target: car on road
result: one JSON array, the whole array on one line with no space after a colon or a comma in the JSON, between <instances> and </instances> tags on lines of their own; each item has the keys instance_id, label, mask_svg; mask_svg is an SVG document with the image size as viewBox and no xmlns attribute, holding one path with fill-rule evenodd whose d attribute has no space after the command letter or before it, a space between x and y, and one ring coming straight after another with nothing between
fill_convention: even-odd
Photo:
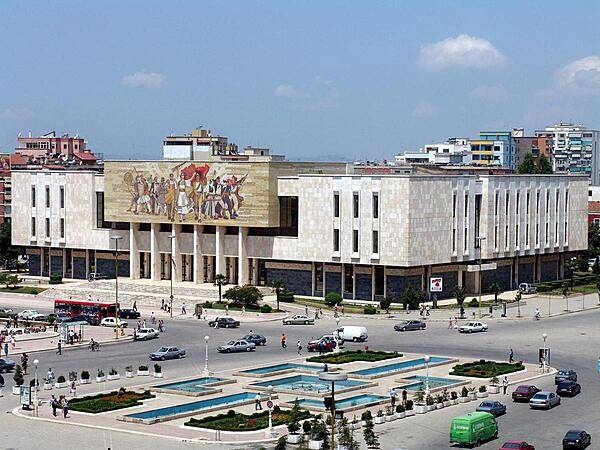
<instances>
[{"instance_id":1,"label":"car on road","mask_svg":"<svg viewBox=\"0 0 600 450\"><path fill-rule=\"evenodd\" d=\"M322 347L322 351L327 352L332 351L339 345L335 336L331 335L323 335L318 339L309 341L307 344L307 350L310 352L318 352Z\"/></svg>"},{"instance_id":2,"label":"car on road","mask_svg":"<svg viewBox=\"0 0 600 450\"><path fill-rule=\"evenodd\" d=\"M7 314L12 314L13 310L9 308L0 308L0 313Z\"/></svg>"},{"instance_id":3,"label":"car on road","mask_svg":"<svg viewBox=\"0 0 600 450\"><path fill-rule=\"evenodd\" d=\"M240 322L229 317L217 317L213 320L208 322L209 327L215 327L215 323L217 328L236 328L240 326Z\"/></svg>"},{"instance_id":4,"label":"car on road","mask_svg":"<svg viewBox=\"0 0 600 450\"><path fill-rule=\"evenodd\" d=\"M529 401L529 406L534 409L538 408L545 409L551 409L552 407L560 405L561 397L552 392L546 391L540 391L533 396Z\"/></svg>"},{"instance_id":5,"label":"car on road","mask_svg":"<svg viewBox=\"0 0 600 450\"><path fill-rule=\"evenodd\" d=\"M487 412L491 414L496 417L501 415L506 414L506 406L498 401L483 401L477 406L476 411Z\"/></svg>"},{"instance_id":6,"label":"car on road","mask_svg":"<svg viewBox=\"0 0 600 450\"><path fill-rule=\"evenodd\" d=\"M360 326L351 325L349 326L344 326L337 329L332 333L337 340L343 344L343 343L347 341L358 342L365 342L368 338L368 331L366 327Z\"/></svg>"},{"instance_id":7,"label":"car on road","mask_svg":"<svg viewBox=\"0 0 600 450\"><path fill-rule=\"evenodd\" d=\"M514 441L509 441L505 442L499 450L535 450L535 447L525 441L513 440Z\"/></svg>"},{"instance_id":8,"label":"car on road","mask_svg":"<svg viewBox=\"0 0 600 450\"><path fill-rule=\"evenodd\" d=\"M558 383L556 390L556 394L562 396L568 396L573 397L581 392L581 386L577 382L569 380L565 380Z\"/></svg>"},{"instance_id":9,"label":"car on road","mask_svg":"<svg viewBox=\"0 0 600 450\"><path fill-rule=\"evenodd\" d=\"M568 381L566 380L577 382L578 379L577 374L574 370L559 370L556 374L554 380L555 385L557 385L562 381Z\"/></svg>"},{"instance_id":10,"label":"car on road","mask_svg":"<svg viewBox=\"0 0 600 450\"><path fill-rule=\"evenodd\" d=\"M283 319L283 324L286 325L305 325L314 324L314 318L309 318L308 316L304 315L297 315Z\"/></svg>"},{"instance_id":11,"label":"car on road","mask_svg":"<svg viewBox=\"0 0 600 450\"><path fill-rule=\"evenodd\" d=\"M6 358L0 358L0 373L6 372L10 371L14 369L16 364L12 359Z\"/></svg>"},{"instance_id":12,"label":"car on road","mask_svg":"<svg viewBox=\"0 0 600 450\"><path fill-rule=\"evenodd\" d=\"M241 339L247 342L250 342L256 345L256 346L261 345L266 345L267 340L266 337L258 334L248 334Z\"/></svg>"},{"instance_id":13,"label":"car on road","mask_svg":"<svg viewBox=\"0 0 600 450\"><path fill-rule=\"evenodd\" d=\"M149 354L149 358L152 360L161 360L163 361L169 359L178 359L183 357L187 354L185 350L177 347L161 347L156 351Z\"/></svg>"},{"instance_id":14,"label":"car on road","mask_svg":"<svg viewBox=\"0 0 600 450\"><path fill-rule=\"evenodd\" d=\"M103 319L102 319L100 323L101 326L112 327L113 327L117 326L121 328L125 328L128 326L128 322L125 321L121 319L112 317L107 317Z\"/></svg>"},{"instance_id":15,"label":"car on road","mask_svg":"<svg viewBox=\"0 0 600 450\"><path fill-rule=\"evenodd\" d=\"M515 402L520 402L518 401L524 402L524 401L528 402L532 397L541 390L535 386L531 385L520 385L513 391L512 396L512 400Z\"/></svg>"},{"instance_id":16,"label":"car on road","mask_svg":"<svg viewBox=\"0 0 600 450\"><path fill-rule=\"evenodd\" d=\"M36 310L24 310L17 314L17 318L21 320L42 320L46 319L46 315L40 313Z\"/></svg>"},{"instance_id":17,"label":"car on road","mask_svg":"<svg viewBox=\"0 0 600 450\"><path fill-rule=\"evenodd\" d=\"M488 331L488 326L486 323L475 321L470 321L463 325L459 326L458 331L461 333L484 332Z\"/></svg>"},{"instance_id":18,"label":"car on road","mask_svg":"<svg viewBox=\"0 0 600 450\"><path fill-rule=\"evenodd\" d=\"M127 309L120 309L118 313L118 317L120 318L127 319L136 319L140 318L140 313L134 309L130 309L126 308Z\"/></svg>"},{"instance_id":19,"label":"car on road","mask_svg":"<svg viewBox=\"0 0 600 450\"><path fill-rule=\"evenodd\" d=\"M405 331L422 330L426 330L426 323L420 320L406 320L394 325L394 331Z\"/></svg>"},{"instance_id":20,"label":"car on road","mask_svg":"<svg viewBox=\"0 0 600 450\"><path fill-rule=\"evenodd\" d=\"M141 328L140 330L136 332L136 340L147 340L157 338L159 337L159 333L156 329L152 328Z\"/></svg>"},{"instance_id":21,"label":"car on road","mask_svg":"<svg viewBox=\"0 0 600 450\"><path fill-rule=\"evenodd\" d=\"M537 288L531 284L529 283L520 283L519 286L519 292L523 294L532 294L537 293Z\"/></svg>"},{"instance_id":22,"label":"car on road","mask_svg":"<svg viewBox=\"0 0 600 450\"><path fill-rule=\"evenodd\" d=\"M575 430L569 430L565 435L562 441L563 450L572 449L583 449L591 445L591 435L583 430Z\"/></svg>"},{"instance_id":23,"label":"car on road","mask_svg":"<svg viewBox=\"0 0 600 450\"><path fill-rule=\"evenodd\" d=\"M217 351L221 353L246 352L252 351L257 347L254 343L243 340L230 340L227 344L217 347Z\"/></svg>"},{"instance_id":24,"label":"car on road","mask_svg":"<svg viewBox=\"0 0 600 450\"><path fill-rule=\"evenodd\" d=\"M90 273L88 276L88 281L94 281L98 280L107 279L108 277L100 273Z\"/></svg>"}]
</instances>

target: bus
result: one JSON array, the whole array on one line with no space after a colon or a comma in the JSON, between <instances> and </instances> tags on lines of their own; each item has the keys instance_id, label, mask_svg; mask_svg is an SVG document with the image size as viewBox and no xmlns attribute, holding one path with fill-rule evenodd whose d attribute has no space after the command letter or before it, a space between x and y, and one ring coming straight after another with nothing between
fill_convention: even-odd
<instances>
[{"instance_id":1,"label":"bus","mask_svg":"<svg viewBox=\"0 0 600 450\"><path fill-rule=\"evenodd\" d=\"M56 299L54 302L54 312L57 316L74 318L77 317L82 317L82 320L86 320L92 324L99 325L102 319L115 316L116 308L116 303L107 303L94 301L78 300L66 300Z\"/></svg>"}]
</instances>

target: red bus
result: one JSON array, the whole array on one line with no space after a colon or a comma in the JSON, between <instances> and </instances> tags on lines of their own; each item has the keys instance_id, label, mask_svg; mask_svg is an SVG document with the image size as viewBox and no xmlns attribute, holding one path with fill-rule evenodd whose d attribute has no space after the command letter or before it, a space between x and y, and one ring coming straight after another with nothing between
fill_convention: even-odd
<instances>
[{"instance_id":1,"label":"red bus","mask_svg":"<svg viewBox=\"0 0 600 450\"><path fill-rule=\"evenodd\" d=\"M99 325L101 320L107 317L114 317L116 310L116 303L106 303L94 301L78 300L64 300L56 299L54 302L54 312L57 316L74 318L80 316L82 320L86 320L92 324Z\"/></svg>"}]
</instances>

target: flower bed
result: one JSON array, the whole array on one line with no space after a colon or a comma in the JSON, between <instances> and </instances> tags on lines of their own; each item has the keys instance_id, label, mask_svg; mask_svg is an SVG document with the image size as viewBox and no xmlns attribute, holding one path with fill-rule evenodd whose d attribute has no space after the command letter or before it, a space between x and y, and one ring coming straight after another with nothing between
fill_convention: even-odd
<instances>
[{"instance_id":1,"label":"flower bed","mask_svg":"<svg viewBox=\"0 0 600 450\"><path fill-rule=\"evenodd\" d=\"M123 388L119 391L115 391L108 393L73 399L69 401L69 408L75 411L91 413L98 413L131 407L141 405L141 400L149 399L156 397L148 391L145 391L140 393L124 390Z\"/></svg>"},{"instance_id":2,"label":"flower bed","mask_svg":"<svg viewBox=\"0 0 600 450\"><path fill-rule=\"evenodd\" d=\"M192 418L183 425L187 426L205 428L226 431L253 431L268 428L268 410L249 415L238 413L230 409L228 413L211 416L199 419ZM272 420L273 426L287 424L290 420L290 410L283 411L276 407L272 414ZM311 418L313 416L307 411L300 411L298 419L302 420Z\"/></svg>"},{"instance_id":3,"label":"flower bed","mask_svg":"<svg viewBox=\"0 0 600 450\"><path fill-rule=\"evenodd\" d=\"M521 362L513 363L507 363L482 360L472 362L457 365L452 368L450 375L464 376L468 377L485 378L489 378L519 371L526 369Z\"/></svg>"},{"instance_id":4,"label":"flower bed","mask_svg":"<svg viewBox=\"0 0 600 450\"><path fill-rule=\"evenodd\" d=\"M331 354L312 357L307 359L307 362L312 362L332 364L341 364L359 361L373 362L385 360L393 358L402 357L402 353L365 350L367 351L359 350L354 351L346 351L335 354Z\"/></svg>"}]
</instances>

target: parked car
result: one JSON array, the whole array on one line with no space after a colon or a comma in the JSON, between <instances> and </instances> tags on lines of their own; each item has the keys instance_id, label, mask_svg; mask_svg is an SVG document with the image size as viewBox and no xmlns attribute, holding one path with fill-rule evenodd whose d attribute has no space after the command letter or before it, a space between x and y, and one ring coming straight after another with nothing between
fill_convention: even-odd
<instances>
[{"instance_id":1,"label":"parked car","mask_svg":"<svg viewBox=\"0 0 600 450\"><path fill-rule=\"evenodd\" d=\"M519 401L523 402L524 401L528 402L532 397L541 390L535 386L531 385L519 385L516 389L512 394L512 398L515 403Z\"/></svg>"},{"instance_id":2,"label":"parked car","mask_svg":"<svg viewBox=\"0 0 600 450\"><path fill-rule=\"evenodd\" d=\"M243 352L248 351L253 351L256 346L254 343L243 340L231 340L227 344L219 346L217 349L218 352L223 353Z\"/></svg>"},{"instance_id":3,"label":"parked car","mask_svg":"<svg viewBox=\"0 0 600 450\"><path fill-rule=\"evenodd\" d=\"M7 372L8 372L14 369L16 364L12 359L4 358L0 358L0 373Z\"/></svg>"},{"instance_id":4,"label":"parked car","mask_svg":"<svg viewBox=\"0 0 600 450\"><path fill-rule=\"evenodd\" d=\"M496 417L497 417L506 413L506 406L501 403L497 401L482 401L476 409L476 411L487 412L491 414Z\"/></svg>"},{"instance_id":5,"label":"parked car","mask_svg":"<svg viewBox=\"0 0 600 450\"><path fill-rule=\"evenodd\" d=\"M256 345L256 346L261 345L266 345L267 340L265 336L260 335L256 334L248 334L241 339L247 342L250 342Z\"/></svg>"},{"instance_id":6,"label":"parked car","mask_svg":"<svg viewBox=\"0 0 600 450\"><path fill-rule=\"evenodd\" d=\"M217 324L217 328L236 328L240 326L240 322L229 317L216 317L213 321L209 321L208 325L211 327L215 327L215 324Z\"/></svg>"},{"instance_id":7,"label":"parked car","mask_svg":"<svg viewBox=\"0 0 600 450\"><path fill-rule=\"evenodd\" d=\"M478 446L483 442L497 437L498 433L498 425L493 415L485 412L475 412L456 417L452 420L450 428L450 444L466 445L471 446Z\"/></svg>"},{"instance_id":8,"label":"parked car","mask_svg":"<svg viewBox=\"0 0 600 450\"><path fill-rule=\"evenodd\" d=\"M537 292L537 288L531 284L529 283L520 283L519 286L519 292L523 293L524 294L533 294Z\"/></svg>"},{"instance_id":9,"label":"parked car","mask_svg":"<svg viewBox=\"0 0 600 450\"><path fill-rule=\"evenodd\" d=\"M505 442L499 450L535 450L535 447L533 445L526 443L528 442L515 440L513 441L509 441Z\"/></svg>"},{"instance_id":10,"label":"parked car","mask_svg":"<svg viewBox=\"0 0 600 450\"><path fill-rule=\"evenodd\" d=\"M310 352L319 351L321 347L322 342L322 351L327 352L333 351L338 345L337 339L332 335L323 335L318 339L309 341L307 344L307 350Z\"/></svg>"},{"instance_id":11,"label":"parked car","mask_svg":"<svg viewBox=\"0 0 600 450\"><path fill-rule=\"evenodd\" d=\"M407 320L394 325L394 331L403 331L422 330L426 330L426 323L420 320Z\"/></svg>"},{"instance_id":12,"label":"parked car","mask_svg":"<svg viewBox=\"0 0 600 450\"><path fill-rule=\"evenodd\" d=\"M125 328L128 326L128 322L125 321L121 319L112 317L107 317L103 319L102 319L100 323L101 326L111 327L115 327L115 325L121 328Z\"/></svg>"},{"instance_id":13,"label":"parked car","mask_svg":"<svg viewBox=\"0 0 600 450\"><path fill-rule=\"evenodd\" d=\"M585 431L581 430L569 430L565 435L562 441L563 450L571 449L575 448L578 449L582 449L587 447L591 445L591 435Z\"/></svg>"},{"instance_id":14,"label":"parked car","mask_svg":"<svg viewBox=\"0 0 600 450\"><path fill-rule=\"evenodd\" d=\"M88 276L88 281L93 281L98 280L107 279L108 277L100 273L90 273Z\"/></svg>"},{"instance_id":15,"label":"parked car","mask_svg":"<svg viewBox=\"0 0 600 450\"><path fill-rule=\"evenodd\" d=\"M178 359L183 357L186 355L186 351L177 347L161 347L156 351L148 355L151 360L161 360L163 361L169 359Z\"/></svg>"},{"instance_id":16,"label":"parked car","mask_svg":"<svg viewBox=\"0 0 600 450\"><path fill-rule=\"evenodd\" d=\"M459 326L458 331L461 333L484 332L488 331L488 326L486 323L474 321L470 321L463 325Z\"/></svg>"},{"instance_id":17,"label":"parked car","mask_svg":"<svg viewBox=\"0 0 600 450\"><path fill-rule=\"evenodd\" d=\"M36 310L24 310L17 314L17 318L21 320L42 320L46 319L46 315L40 313Z\"/></svg>"},{"instance_id":18,"label":"parked car","mask_svg":"<svg viewBox=\"0 0 600 450\"><path fill-rule=\"evenodd\" d=\"M136 332L136 340L147 340L157 338L159 337L159 333L156 329L152 328L141 328L140 330Z\"/></svg>"},{"instance_id":19,"label":"parked car","mask_svg":"<svg viewBox=\"0 0 600 450\"><path fill-rule=\"evenodd\" d=\"M565 380L558 383L556 390L556 394L562 396L568 396L573 397L581 392L581 386L577 382L569 380Z\"/></svg>"},{"instance_id":20,"label":"parked car","mask_svg":"<svg viewBox=\"0 0 600 450\"><path fill-rule=\"evenodd\" d=\"M118 317L120 318L127 319L136 319L140 318L140 314L137 310L129 309L125 308L127 309L120 309L118 313Z\"/></svg>"},{"instance_id":21,"label":"parked car","mask_svg":"<svg viewBox=\"0 0 600 450\"><path fill-rule=\"evenodd\" d=\"M550 409L555 406L559 405L561 401L561 397L552 392L546 391L541 391L537 393L530 399L529 404L530 408L541 408Z\"/></svg>"},{"instance_id":22,"label":"parked car","mask_svg":"<svg viewBox=\"0 0 600 450\"><path fill-rule=\"evenodd\" d=\"M562 381L568 381L566 380L577 382L578 376L577 378L577 373L573 370L568 369L570 370L559 370L556 374L554 380L555 384L557 385Z\"/></svg>"},{"instance_id":23,"label":"parked car","mask_svg":"<svg viewBox=\"0 0 600 450\"><path fill-rule=\"evenodd\" d=\"M12 314L13 310L9 308L0 308L0 313L7 314Z\"/></svg>"},{"instance_id":24,"label":"parked car","mask_svg":"<svg viewBox=\"0 0 600 450\"><path fill-rule=\"evenodd\" d=\"M308 316L304 315L297 315L283 319L283 324L286 325L296 325L303 324L305 325L314 324L314 318L309 318Z\"/></svg>"},{"instance_id":25,"label":"parked car","mask_svg":"<svg viewBox=\"0 0 600 450\"><path fill-rule=\"evenodd\" d=\"M345 326L339 328L335 330L333 334L337 339L343 343L346 341L351 341L355 342L362 341L367 341L368 337L367 327L357 326Z\"/></svg>"},{"instance_id":26,"label":"parked car","mask_svg":"<svg viewBox=\"0 0 600 450\"><path fill-rule=\"evenodd\" d=\"M99 325L100 323L99 319L96 316L78 315L79 316L69 317L60 316L60 323L69 323L86 322L91 325ZM59 316L57 316L57 322L59 322Z\"/></svg>"}]
</instances>

